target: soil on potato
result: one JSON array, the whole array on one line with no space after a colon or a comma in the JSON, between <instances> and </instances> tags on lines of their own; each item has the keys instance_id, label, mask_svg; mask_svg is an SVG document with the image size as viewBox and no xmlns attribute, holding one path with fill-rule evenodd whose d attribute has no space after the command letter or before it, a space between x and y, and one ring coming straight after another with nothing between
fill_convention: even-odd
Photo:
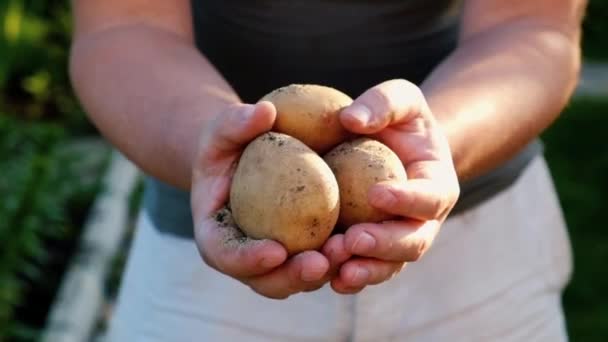
<instances>
[{"instance_id":1,"label":"soil on potato","mask_svg":"<svg viewBox=\"0 0 608 342\"><path fill-rule=\"evenodd\" d=\"M232 246L235 244L243 244L249 240L250 240L240 229L236 224L233 218L231 210L226 206L215 213L213 218L217 225L219 229L223 229L224 236L222 241L225 246Z\"/></svg>"},{"instance_id":2,"label":"soil on potato","mask_svg":"<svg viewBox=\"0 0 608 342\"><path fill-rule=\"evenodd\" d=\"M268 141L275 142L277 146L281 147L285 145L285 141L284 137L279 134L275 132L270 131L270 132L265 133L263 137L262 136L262 141Z\"/></svg>"}]
</instances>

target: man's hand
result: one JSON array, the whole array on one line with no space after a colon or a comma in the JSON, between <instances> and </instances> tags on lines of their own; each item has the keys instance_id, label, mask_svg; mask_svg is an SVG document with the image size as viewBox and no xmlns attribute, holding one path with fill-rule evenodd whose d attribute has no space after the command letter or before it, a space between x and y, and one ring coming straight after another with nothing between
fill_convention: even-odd
<instances>
[{"instance_id":1,"label":"man's hand","mask_svg":"<svg viewBox=\"0 0 608 342\"><path fill-rule=\"evenodd\" d=\"M406 170L408 179L405 183L383 182L375 185L369 190L368 199L371 205L386 212L400 216L400 220L378 223L361 223L348 228L344 235L334 235L322 248L334 265L340 261L332 260L333 251L346 251L340 255L351 254L355 256L342 264L337 275L330 282L336 292L347 294L357 293L366 286L386 281L403 268L406 262L416 261L429 249L442 224L459 197L459 185L447 140L433 116L421 91L413 84L404 80L391 80L369 89L341 112L341 121L348 130L356 133L368 135L384 143L399 156Z\"/></svg>"},{"instance_id":2,"label":"man's hand","mask_svg":"<svg viewBox=\"0 0 608 342\"><path fill-rule=\"evenodd\" d=\"M191 203L194 220L196 242L200 253L206 263L211 267L250 286L254 291L269 298L282 299L296 293L318 289L330 279L327 275L330 268L329 260L318 251L307 251L288 258L285 248L279 242L268 240L256 240L245 237L232 222L228 211L221 211L228 199L229 189L235 165L244 147L257 136L271 129L276 116L276 110L270 102L261 102L255 105L235 105L228 108L211 123L207 124L201 136L199 148L193 168L193 179L191 195ZM332 254L333 259L340 263L348 258L343 251L340 255Z\"/></svg>"}]
</instances>

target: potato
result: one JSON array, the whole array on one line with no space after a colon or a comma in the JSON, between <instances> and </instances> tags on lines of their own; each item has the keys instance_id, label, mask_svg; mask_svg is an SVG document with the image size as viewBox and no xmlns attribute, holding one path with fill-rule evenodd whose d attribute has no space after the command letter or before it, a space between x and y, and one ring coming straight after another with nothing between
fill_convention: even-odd
<instances>
[{"instance_id":1,"label":"potato","mask_svg":"<svg viewBox=\"0 0 608 342\"><path fill-rule=\"evenodd\" d=\"M277 117L272 131L287 134L301 141L315 151L321 154L326 152L349 137L349 133L344 129L339 120L339 113L341 109L351 104L352 100L349 96L333 88L319 85L309 85L293 84L275 90L260 99L272 102L277 110Z\"/></svg>"},{"instance_id":2,"label":"potato","mask_svg":"<svg viewBox=\"0 0 608 342\"><path fill-rule=\"evenodd\" d=\"M256 138L245 148L236 168L230 192L230 205L235 222L244 233L253 238L261 239L265 238L280 241L291 255L302 251L318 249L328 238L336 224L339 213L339 193L337 181L330 169L320 156L300 141L290 136L274 132L268 132Z\"/></svg>"},{"instance_id":3,"label":"potato","mask_svg":"<svg viewBox=\"0 0 608 342\"><path fill-rule=\"evenodd\" d=\"M378 141L368 138L358 138L358 139L340 144L329 152L324 159L335 175L340 189L340 201L341 205L338 224L342 228L347 228L352 225L365 222L378 222L393 218L393 216L370 206L368 199L368 192L371 186L379 182L390 180L401 181L407 181L407 176L405 170L398 156L385 145Z\"/></svg>"}]
</instances>

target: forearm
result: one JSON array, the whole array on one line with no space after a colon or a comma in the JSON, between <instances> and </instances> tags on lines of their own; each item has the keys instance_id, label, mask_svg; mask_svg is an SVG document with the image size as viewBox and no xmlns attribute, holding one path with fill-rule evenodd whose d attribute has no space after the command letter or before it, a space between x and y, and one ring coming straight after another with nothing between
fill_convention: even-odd
<instances>
[{"instance_id":1,"label":"forearm","mask_svg":"<svg viewBox=\"0 0 608 342\"><path fill-rule=\"evenodd\" d=\"M75 39L72 48L70 71L75 90L90 118L106 138L145 172L173 185L186 189L190 187L191 167L199 133L204 124L224 107L239 100L231 88L189 41L168 31L143 25L131 25L80 36Z\"/></svg>"},{"instance_id":2,"label":"forearm","mask_svg":"<svg viewBox=\"0 0 608 342\"><path fill-rule=\"evenodd\" d=\"M493 30L481 33L462 42L455 52L442 63L423 84L422 88L432 110L447 134L459 178L465 180L480 175L507 160L551 124L566 104L576 85L580 61L578 34L566 35L546 27L539 26L535 27L524 22L520 24L504 25Z\"/></svg>"}]
</instances>

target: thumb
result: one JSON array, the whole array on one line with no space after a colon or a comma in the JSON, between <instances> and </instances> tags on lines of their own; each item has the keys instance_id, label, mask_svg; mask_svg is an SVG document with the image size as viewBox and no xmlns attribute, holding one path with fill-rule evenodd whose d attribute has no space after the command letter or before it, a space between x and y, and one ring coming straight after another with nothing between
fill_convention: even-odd
<instances>
[{"instance_id":1,"label":"thumb","mask_svg":"<svg viewBox=\"0 0 608 342\"><path fill-rule=\"evenodd\" d=\"M203 129L196 158L193 164L191 195L192 209L194 218L198 223L204 217L217 210L224 204L227 199L234 163L244 146L259 135L271 129L276 116L276 108L269 102L261 102L255 105L249 104L232 105L219 115Z\"/></svg>"},{"instance_id":2,"label":"thumb","mask_svg":"<svg viewBox=\"0 0 608 342\"><path fill-rule=\"evenodd\" d=\"M222 113L216 117L215 121L208 126L201 142L199 154L202 158L201 162L211 162L223 159L241 151L243 147L259 135L271 129L274 123L276 116L276 110L273 104L267 101L263 101L256 104L239 104L230 106Z\"/></svg>"},{"instance_id":3,"label":"thumb","mask_svg":"<svg viewBox=\"0 0 608 342\"><path fill-rule=\"evenodd\" d=\"M340 118L341 122L346 129L357 134L374 134L379 132L388 126L394 125L410 121L411 119L420 115L426 115L430 113L425 99L420 89L414 84L402 79L396 79L381 83L369 89L354 100L352 104L341 111Z\"/></svg>"}]
</instances>

